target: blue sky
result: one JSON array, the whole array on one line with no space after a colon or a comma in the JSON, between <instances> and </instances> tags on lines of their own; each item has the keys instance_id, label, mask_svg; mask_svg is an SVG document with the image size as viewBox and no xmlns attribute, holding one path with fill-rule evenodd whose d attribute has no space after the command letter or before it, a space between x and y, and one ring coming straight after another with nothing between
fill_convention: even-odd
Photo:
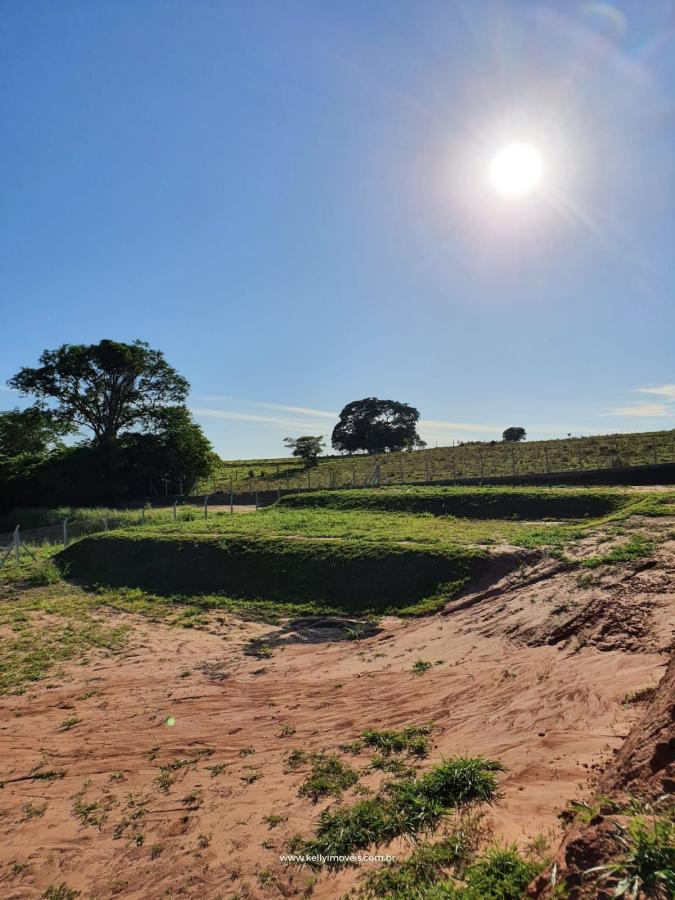
<instances>
[{"instance_id":1,"label":"blue sky","mask_svg":"<svg viewBox=\"0 0 675 900\"><path fill-rule=\"evenodd\" d=\"M468 0L284 0L62 0L1 0L0 5L0 175L3 199L0 225L1 381L60 343L142 339L159 348L192 383L191 406L220 453L229 458L284 455L283 436L330 432L338 409L353 399L372 395L411 402L422 411L422 435L431 443L497 437L508 424L524 425L531 437L675 427L674 293L675 173L675 4L669 0L599 3ZM523 198L503 198L487 182L492 155L513 140L531 142L540 150L544 168L541 187ZM4 389L0 406L11 407L18 399Z\"/></svg>"}]
</instances>

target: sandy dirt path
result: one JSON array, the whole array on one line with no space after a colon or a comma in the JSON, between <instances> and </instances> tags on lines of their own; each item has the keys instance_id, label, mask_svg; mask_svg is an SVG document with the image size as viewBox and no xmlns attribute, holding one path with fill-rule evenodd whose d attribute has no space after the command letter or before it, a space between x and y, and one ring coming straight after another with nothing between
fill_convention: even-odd
<instances>
[{"instance_id":1,"label":"sandy dirt path","mask_svg":"<svg viewBox=\"0 0 675 900\"><path fill-rule=\"evenodd\" d=\"M454 753L483 754L506 764L502 800L487 813L497 835L522 842L539 834L559 834L558 810L588 791L598 768L619 748L638 712L623 702L630 693L657 683L665 666L675 618L675 541L659 550L659 566L615 570L582 588L573 575L547 561L506 577L497 591L464 599L462 609L411 622L385 618L366 640L345 640L342 631L310 624L281 628L213 616L208 630L175 629L140 617L111 613L109 617L134 624L126 650L115 654L90 654L88 664L71 663L57 676L30 687L24 695L4 698L0 719L0 833L0 894L6 898L39 898L48 886L64 882L91 898L229 897L301 896L313 879L308 871L283 866L278 859L286 840L297 831L308 837L319 811L327 805L297 797L303 774L288 772L283 757L292 748L333 751L342 743L355 740L365 727L396 727L432 721L438 726L426 766ZM358 870L321 875L313 889L315 897L339 897L358 879ZM250 639L265 640L272 648L272 657L260 659L245 652ZM420 657L435 664L424 676L414 677L411 666ZM370 757L366 754L343 759L365 770ZM371 772L360 783L375 789L381 776ZM263 818L271 814L288 818L272 829ZM52 780L25 777L52 770L58 776ZM390 852L405 855L409 846L399 841ZM172 781L161 791L162 767Z\"/></svg>"}]
</instances>

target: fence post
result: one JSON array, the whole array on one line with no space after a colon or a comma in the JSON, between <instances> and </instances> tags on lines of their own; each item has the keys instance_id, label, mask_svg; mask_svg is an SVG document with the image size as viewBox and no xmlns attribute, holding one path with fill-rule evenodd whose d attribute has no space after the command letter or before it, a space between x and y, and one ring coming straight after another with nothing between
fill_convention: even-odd
<instances>
[{"instance_id":1,"label":"fence post","mask_svg":"<svg viewBox=\"0 0 675 900\"><path fill-rule=\"evenodd\" d=\"M211 495L206 495L204 501L204 518L208 520L208 504L209 496Z\"/></svg>"},{"instance_id":2,"label":"fence post","mask_svg":"<svg viewBox=\"0 0 675 900\"><path fill-rule=\"evenodd\" d=\"M281 491L280 487L277 487L277 500L279 501L281 498Z\"/></svg>"},{"instance_id":3,"label":"fence post","mask_svg":"<svg viewBox=\"0 0 675 900\"><path fill-rule=\"evenodd\" d=\"M20 527L21 526L17 525L14 531L13 542L16 562L19 563L20 559L20 549L21 539L19 531Z\"/></svg>"},{"instance_id":4,"label":"fence post","mask_svg":"<svg viewBox=\"0 0 675 900\"><path fill-rule=\"evenodd\" d=\"M63 543L64 549L67 548L68 542L68 518L65 518L63 522ZM17 560L18 558L18 547L17 549Z\"/></svg>"},{"instance_id":5,"label":"fence post","mask_svg":"<svg viewBox=\"0 0 675 900\"><path fill-rule=\"evenodd\" d=\"M255 492L255 503L256 511L259 510L259 497L257 489Z\"/></svg>"},{"instance_id":6,"label":"fence post","mask_svg":"<svg viewBox=\"0 0 675 900\"><path fill-rule=\"evenodd\" d=\"M378 458L375 465L375 476L376 486L379 487L381 482L380 462Z\"/></svg>"},{"instance_id":7,"label":"fence post","mask_svg":"<svg viewBox=\"0 0 675 900\"><path fill-rule=\"evenodd\" d=\"M178 500L174 500L172 507L173 515L173 520L176 521L177 517L177 506Z\"/></svg>"},{"instance_id":8,"label":"fence post","mask_svg":"<svg viewBox=\"0 0 675 900\"><path fill-rule=\"evenodd\" d=\"M145 507L144 505L141 509L141 525L144 525L145 521Z\"/></svg>"},{"instance_id":9,"label":"fence post","mask_svg":"<svg viewBox=\"0 0 675 900\"><path fill-rule=\"evenodd\" d=\"M230 477L230 512L232 515L234 511L233 492L233 484L232 477Z\"/></svg>"},{"instance_id":10,"label":"fence post","mask_svg":"<svg viewBox=\"0 0 675 900\"><path fill-rule=\"evenodd\" d=\"M108 517L106 516L105 515L103 521L104 527L104 531L108 531L109 529Z\"/></svg>"},{"instance_id":11,"label":"fence post","mask_svg":"<svg viewBox=\"0 0 675 900\"><path fill-rule=\"evenodd\" d=\"M478 452L479 454L480 476L482 480L484 476L484 467L483 460L482 451L480 448Z\"/></svg>"}]
</instances>

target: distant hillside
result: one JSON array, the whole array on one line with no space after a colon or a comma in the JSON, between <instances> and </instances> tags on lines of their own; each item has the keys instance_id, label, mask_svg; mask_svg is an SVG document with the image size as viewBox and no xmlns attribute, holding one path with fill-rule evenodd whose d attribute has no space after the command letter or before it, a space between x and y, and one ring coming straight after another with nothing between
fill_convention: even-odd
<instances>
[{"instance_id":1,"label":"distant hillside","mask_svg":"<svg viewBox=\"0 0 675 900\"><path fill-rule=\"evenodd\" d=\"M223 461L212 479L197 488L204 491L230 490L230 478L235 492L290 488L360 486L373 481L377 461L380 467L380 484L421 483L467 477L486 477L620 467L675 461L675 430L652 432L595 436L542 441L527 441L517 444L498 442L473 442L449 447L383 454L376 456L327 456L320 458L317 468L306 470L300 461L292 457L265 459Z\"/></svg>"}]
</instances>

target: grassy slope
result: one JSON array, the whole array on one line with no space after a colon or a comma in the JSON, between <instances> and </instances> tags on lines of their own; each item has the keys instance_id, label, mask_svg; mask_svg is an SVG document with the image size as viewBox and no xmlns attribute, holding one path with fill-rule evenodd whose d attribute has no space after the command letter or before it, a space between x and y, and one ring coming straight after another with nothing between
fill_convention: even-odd
<instances>
[{"instance_id":1,"label":"grassy slope","mask_svg":"<svg viewBox=\"0 0 675 900\"><path fill-rule=\"evenodd\" d=\"M295 508L282 503L248 516L216 515L207 521L182 522L113 531L75 543L56 558L76 577L106 584L134 586L167 594L225 593L230 597L281 602L285 604L314 604L344 614L399 612L411 614L437 609L484 567L485 552L479 546L499 542L529 548L544 546L559 548L601 522L607 525L633 512L660 514L671 511L670 496L596 491L501 491L497 489L439 490L416 491L416 500L427 504L451 496L453 502L480 513L483 506L503 513L515 505L532 516L558 510L563 502L568 513L576 500L581 512L588 512L591 497L598 511L609 511L605 517L564 522L483 519L372 509ZM356 493L362 502L383 503L400 498L401 492L373 491ZM339 501L348 495L329 494L326 499Z\"/></svg>"},{"instance_id":2,"label":"grassy slope","mask_svg":"<svg viewBox=\"0 0 675 900\"><path fill-rule=\"evenodd\" d=\"M610 468L618 461L622 466L670 462L675 458L675 430L634 434L609 435L541 441L529 441L516 445L500 443L476 443L380 456L382 483L423 482L427 479L440 481L460 477L481 477L481 456L483 476L512 475L514 464L518 475L545 472L548 455L548 469L553 472L579 469ZM287 487L308 487L308 475L293 457L264 460L223 461L213 478L200 485L198 490L228 489L231 477L236 491L265 490ZM372 475L375 460L372 456L340 457L333 456L320 459L318 467L309 473L311 487L348 486L355 476L357 486L362 486L365 478Z\"/></svg>"}]
</instances>

